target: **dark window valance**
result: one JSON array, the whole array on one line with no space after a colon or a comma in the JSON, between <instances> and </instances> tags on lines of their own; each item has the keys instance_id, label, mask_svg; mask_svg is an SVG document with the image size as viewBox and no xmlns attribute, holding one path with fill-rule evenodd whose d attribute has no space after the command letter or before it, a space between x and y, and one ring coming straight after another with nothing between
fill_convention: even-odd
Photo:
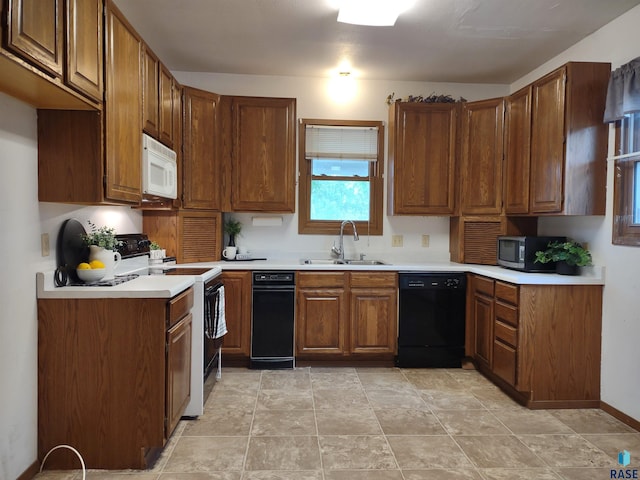
<instances>
[{"instance_id":1,"label":"dark window valance","mask_svg":"<svg viewBox=\"0 0 640 480\"><path fill-rule=\"evenodd\" d=\"M612 72L609 80L604 118L605 123L613 122L621 119L627 114L640 111L640 56Z\"/></svg>"}]
</instances>

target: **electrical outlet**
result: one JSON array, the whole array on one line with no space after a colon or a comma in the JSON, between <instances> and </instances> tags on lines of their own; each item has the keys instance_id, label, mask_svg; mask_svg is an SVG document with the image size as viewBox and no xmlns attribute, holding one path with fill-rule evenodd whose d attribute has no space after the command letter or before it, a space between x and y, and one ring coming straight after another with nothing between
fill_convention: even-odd
<instances>
[{"instance_id":1,"label":"electrical outlet","mask_svg":"<svg viewBox=\"0 0 640 480\"><path fill-rule=\"evenodd\" d=\"M403 235L392 235L392 247L402 247L403 245Z\"/></svg>"},{"instance_id":2,"label":"electrical outlet","mask_svg":"<svg viewBox=\"0 0 640 480\"><path fill-rule=\"evenodd\" d=\"M425 234L423 236L422 234L422 239L421 243L422 247L429 247L430 237L429 235Z\"/></svg>"},{"instance_id":3,"label":"electrical outlet","mask_svg":"<svg viewBox=\"0 0 640 480\"><path fill-rule=\"evenodd\" d=\"M41 236L41 252L43 257L46 257L50 255L50 249L49 234L44 232Z\"/></svg>"}]
</instances>

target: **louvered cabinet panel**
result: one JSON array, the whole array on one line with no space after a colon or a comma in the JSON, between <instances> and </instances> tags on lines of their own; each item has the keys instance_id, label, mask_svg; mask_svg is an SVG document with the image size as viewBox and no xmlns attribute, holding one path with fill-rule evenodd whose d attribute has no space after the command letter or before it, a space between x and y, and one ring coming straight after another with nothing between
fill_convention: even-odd
<instances>
[{"instance_id":1,"label":"louvered cabinet panel","mask_svg":"<svg viewBox=\"0 0 640 480\"><path fill-rule=\"evenodd\" d=\"M201 215L199 212L194 213L182 211L179 215L180 219L179 230L180 246L178 258L178 262L183 263L219 260L221 249L222 251L220 230L221 224L221 213L214 213Z\"/></svg>"},{"instance_id":2,"label":"louvered cabinet panel","mask_svg":"<svg viewBox=\"0 0 640 480\"><path fill-rule=\"evenodd\" d=\"M450 222L450 250L451 260L455 262L492 265L497 264L497 237L503 235L535 235L537 231L536 218L495 216L485 217L476 216L474 217L451 217Z\"/></svg>"},{"instance_id":3,"label":"louvered cabinet panel","mask_svg":"<svg viewBox=\"0 0 640 480\"><path fill-rule=\"evenodd\" d=\"M178 263L213 261L219 261L222 248L222 216L220 212L212 211L192 211L188 210L160 211L144 211L143 220L143 229L148 235L150 240L157 242L162 248L166 249L168 256L175 256Z\"/></svg>"}]
</instances>

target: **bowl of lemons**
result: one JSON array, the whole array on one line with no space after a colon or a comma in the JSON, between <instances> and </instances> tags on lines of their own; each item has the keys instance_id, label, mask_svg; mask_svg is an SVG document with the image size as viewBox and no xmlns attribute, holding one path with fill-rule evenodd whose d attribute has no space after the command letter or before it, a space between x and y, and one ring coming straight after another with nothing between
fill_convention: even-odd
<instances>
[{"instance_id":1,"label":"bowl of lemons","mask_svg":"<svg viewBox=\"0 0 640 480\"><path fill-rule=\"evenodd\" d=\"M89 263L83 262L77 265L76 272L79 279L86 283L90 283L99 281L105 276L106 272L105 265L101 261L97 260L93 260Z\"/></svg>"}]
</instances>

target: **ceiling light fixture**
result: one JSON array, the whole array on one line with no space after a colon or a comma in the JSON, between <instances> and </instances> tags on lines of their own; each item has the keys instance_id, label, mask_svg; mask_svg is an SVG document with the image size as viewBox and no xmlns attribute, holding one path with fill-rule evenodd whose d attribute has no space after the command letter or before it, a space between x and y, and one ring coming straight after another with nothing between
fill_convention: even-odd
<instances>
[{"instance_id":1,"label":"ceiling light fixture","mask_svg":"<svg viewBox=\"0 0 640 480\"><path fill-rule=\"evenodd\" d=\"M399 0L342 0L338 15L338 22L360 25L375 26L393 26L395 23L399 14L406 10L408 1Z\"/></svg>"}]
</instances>

